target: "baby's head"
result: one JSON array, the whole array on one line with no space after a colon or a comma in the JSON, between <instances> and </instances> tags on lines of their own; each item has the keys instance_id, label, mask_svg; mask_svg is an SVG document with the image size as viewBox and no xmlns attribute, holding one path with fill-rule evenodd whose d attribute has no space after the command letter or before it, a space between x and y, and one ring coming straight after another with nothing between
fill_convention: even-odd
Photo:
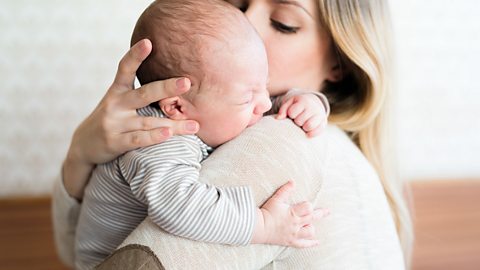
<instances>
[{"instance_id":1,"label":"baby's head","mask_svg":"<svg viewBox=\"0 0 480 270\"><path fill-rule=\"evenodd\" d=\"M132 45L144 38L151 39L153 47L152 52L142 64L137 72L137 77L142 85L153 81L176 77L188 77L191 82L191 89L187 94L162 100L159 103L161 109L171 119L192 119L199 122L201 128L197 134L205 143L215 147L239 135L247 127L256 123L271 106L266 86L268 77L268 64L264 46L259 36L243 14L236 8L221 0L158 0L151 4L140 17L135 27L132 37Z\"/></svg>"}]
</instances>

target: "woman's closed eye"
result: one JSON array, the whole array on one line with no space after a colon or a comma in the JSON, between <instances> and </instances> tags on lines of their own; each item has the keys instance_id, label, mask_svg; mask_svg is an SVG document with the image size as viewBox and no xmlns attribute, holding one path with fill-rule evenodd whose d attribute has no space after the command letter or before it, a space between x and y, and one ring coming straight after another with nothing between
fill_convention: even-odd
<instances>
[{"instance_id":1,"label":"woman's closed eye","mask_svg":"<svg viewBox=\"0 0 480 270\"><path fill-rule=\"evenodd\" d=\"M270 19L271 25L276 31L287 34L293 34L297 33L300 28L301 27L290 26L292 25L287 25L279 21L272 19Z\"/></svg>"}]
</instances>

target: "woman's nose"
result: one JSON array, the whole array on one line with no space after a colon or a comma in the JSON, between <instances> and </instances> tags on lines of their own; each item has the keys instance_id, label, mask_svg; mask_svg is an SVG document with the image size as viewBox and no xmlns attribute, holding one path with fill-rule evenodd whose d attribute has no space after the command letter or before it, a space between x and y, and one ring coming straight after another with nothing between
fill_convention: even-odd
<instances>
[{"instance_id":1,"label":"woman's nose","mask_svg":"<svg viewBox=\"0 0 480 270\"><path fill-rule=\"evenodd\" d=\"M265 23L266 18L268 18L266 14L263 10L265 7L264 3L261 2L263 1L257 1L253 0L249 2L248 7L245 12L245 15L250 22L254 27L262 39L263 40L269 23Z\"/></svg>"}]
</instances>

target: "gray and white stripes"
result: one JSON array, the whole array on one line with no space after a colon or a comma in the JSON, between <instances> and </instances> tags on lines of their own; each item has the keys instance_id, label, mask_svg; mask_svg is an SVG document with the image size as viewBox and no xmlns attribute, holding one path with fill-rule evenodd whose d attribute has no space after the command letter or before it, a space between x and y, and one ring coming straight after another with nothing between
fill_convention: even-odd
<instances>
[{"instance_id":1,"label":"gray and white stripes","mask_svg":"<svg viewBox=\"0 0 480 270\"><path fill-rule=\"evenodd\" d=\"M86 189L76 233L75 253L76 269L91 269L109 255L147 215L159 226L167 232L195 240L227 244L240 245L248 244L253 232L256 207L249 187L239 187L217 188L210 185L198 182L201 161L208 156L209 147L196 136L175 136L164 143L149 147L141 148L127 153L112 162L97 166ZM138 110L139 115L161 117L161 112L151 106Z\"/></svg>"}]
</instances>

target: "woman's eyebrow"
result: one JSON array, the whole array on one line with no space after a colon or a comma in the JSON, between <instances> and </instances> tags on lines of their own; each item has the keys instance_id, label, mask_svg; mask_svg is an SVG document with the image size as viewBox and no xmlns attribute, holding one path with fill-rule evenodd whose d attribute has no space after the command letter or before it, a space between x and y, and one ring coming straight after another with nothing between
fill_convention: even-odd
<instances>
[{"instance_id":1,"label":"woman's eyebrow","mask_svg":"<svg viewBox=\"0 0 480 270\"><path fill-rule=\"evenodd\" d=\"M301 4L297 1L289 0L275 0L273 1L279 4L284 4L291 5L295 6L299 8L305 12L311 17L313 18L313 17L307 9Z\"/></svg>"}]
</instances>

